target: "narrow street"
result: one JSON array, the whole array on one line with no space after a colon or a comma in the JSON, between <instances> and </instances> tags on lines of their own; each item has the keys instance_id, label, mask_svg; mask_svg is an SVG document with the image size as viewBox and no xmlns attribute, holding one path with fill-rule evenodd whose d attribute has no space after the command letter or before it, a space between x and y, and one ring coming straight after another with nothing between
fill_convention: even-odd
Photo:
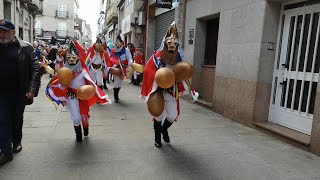
<instances>
[{"instance_id":1,"label":"narrow street","mask_svg":"<svg viewBox=\"0 0 320 180\"><path fill-rule=\"evenodd\" d=\"M251 180L262 179L269 180L292 179L315 180L320 178L320 157L287 144L265 134L239 124L224 117L185 100L181 100L181 117L169 130L172 144L164 144L160 150L153 145L154 136L151 118L146 109L146 105L139 97L140 87L131 85L127 79L120 93L120 103L102 106L97 104L91 109L90 132L89 136L80 143L76 143L74 130L68 113L65 108L60 107L56 110L54 105L48 100L44 93L44 89L49 79L48 75L44 75L39 96L33 105L26 107L24 127L23 148L22 152L14 156L14 160L0 168L0 180L24 180L28 179L45 180L56 180L73 179L77 180L128 179L146 179L161 180L177 179ZM113 91L108 89L107 94L113 99ZM109 84L109 89L112 89L112 84Z\"/></svg>"}]
</instances>

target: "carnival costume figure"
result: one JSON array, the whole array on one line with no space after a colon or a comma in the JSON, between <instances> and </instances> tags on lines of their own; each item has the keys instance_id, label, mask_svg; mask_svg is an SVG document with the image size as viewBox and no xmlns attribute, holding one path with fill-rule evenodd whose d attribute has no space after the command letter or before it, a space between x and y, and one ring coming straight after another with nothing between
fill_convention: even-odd
<instances>
[{"instance_id":1,"label":"carnival costume figure","mask_svg":"<svg viewBox=\"0 0 320 180\"><path fill-rule=\"evenodd\" d=\"M58 71L63 67L64 67L65 60L65 56L64 51L61 47L59 47L56 54L55 63L55 69L56 73Z\"/></svg>"},{"instance_id":2,"label":"carnival costume figure","mask_svg":"<svg viewBox=\"0 0 320 180\"><path fill-rule=\"evenodd\" d=\"M115 47L111 50L110 59L112 66L121 70L122 74L123 75L117 76L115 74L114 79L114 89L113 87L114 92L114 96L115 102L118 102L120 100L119 97L119 92L122 86L123 81L124 77L126 74L126 68L132 64L133 60L129 49L127 49L124 45L124 43L120 35L118 35L116 40ZM110 68L109 66L108 71Z\"/></svg>"},{"instance_id":3,"label":"carnival costume figure","mask_svg":"<svg viewBox=\"0 0 320 180\"><path fill-rule=\"evenodd\" d=\"M97 102L101 104L112 103L108 97L95 83L91 77L85 63L86 54L84 50L81 46L77 41L71 41L70 44L67 55L66 54L67 60L64 67L59 70L58 72L49 83L46 89L46 93L49 98L57 104L61 104L66 105L70 113L71 118L73 122L74 128L76 135L76 141L81 143L82 139L82 134L81 123L84 132L84 136L88 136L89 130L89 108Z\"/></svg>"},{"instance_id":4,"label":"carnival costume figure","mask_svg":"<svg viewBox=\"0 0 320 180\"><path fill-rule=\"evenodd\" d=\"M150 58L147 62L144 68L144 74L141 92L141 96L145 98L150 113L153 117L153 122L155 137L155 146L159 148L162 146L161 139L161 133L163 136L163 140L168 143L170 142L168 131L168 129L178 117L180 113L179 100L179 96L187 93L193 98L193 102L197 100L199 94L194 91L189 80L192 76L193 72L193 66L189 63L183 61L183 53L180 44L177 29L174 21L169 27L160 47Z\"/></svg>"},{"instance_id":5,"label":"carnival costume figure","mask_svg":"<svg viewBox=\"0 0 320 180\"><path fill-rule=\"evenodd\" d=\"M109 85L110 81L113 81L114 83L113 76L113 75L107 71L105 71L103 79L104 88L107 89L108 89L106 84L108 83ZM109 56L111 55L111 51L114 47L114 44L113 44L111 39L109 37L106 42L106 50Z\"/></svg>"},{"instance_id":6,"label":"carnival costume figure","mask_svg":"<svg viewBox=\"0 0 320 180\"><path fill-rule=\"evenodd\" d=\"M142 66L144 65L144 60L142 54L138 51L140 50L136 50L135 46L132 43L128 43L128 48L130 51L133 58L134 63L138 64ZM137 85L139 85L142 80L142 73L140 72L138 72L134 70L133 72L132 83L132 84Z\"/></svg>"},{"instance_id":7,"label":"carnival costume figure","mask_svg":"<svg viewBox=\"0 0 320 180\"><path fill-rule=\"evenodd\" d=\"M109 56L106 50L105 49L105 43L103 43L102 38L98 37L97 36L96 42L89 48L87 53L88 55L86 64L90 71L90 74L92 78L101 89L105 88L102 86L104 71L106 71L107 65L106 63L109 61ZM108 89L106 86L105 89Z\"/></svg>"}]
</instances>

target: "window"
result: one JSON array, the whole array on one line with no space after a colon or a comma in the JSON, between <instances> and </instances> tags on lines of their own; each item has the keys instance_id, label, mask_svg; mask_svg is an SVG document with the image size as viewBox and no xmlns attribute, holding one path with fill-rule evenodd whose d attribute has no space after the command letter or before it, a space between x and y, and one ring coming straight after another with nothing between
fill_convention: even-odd
<instances>
[{"instance_id":1,"label":"window","mask_svg":"<svg viewBox=\"0 0 320 180\"><path fill-rule=\"evenodd\" d=\"M36 34L37 36L41 36L42 35L41 22L38 20L36 20L35 23L35 28Z\"/></svg>"},{"instance_id":2,"label":"window","mask_svg":"<svg viewBox=\"0 0 320 180\"><path fill-rule=\"evenodd\" d=\"M58 6L58 11L57 15L60 17L67 17L67 5L62 3L59 3Z\"/></svg>"},{"instance_id":3,"label":"window","mask_svg":"<svg viewBox=\"0 0 320 180\"><path fill-rule=\"evenodd\" d=\"M22 9L19 13L19 25L23 26L23 15L24 11Z\"/></svg>"},{"instance_id":4,"label":"window","mask_svg":"<svg viewBox=\"0 0 320 180\"><path fill-rule=\"evenodd\" d=\"M11 20L11 3L6 1L4 1L4 6L3 11L4 15L4 19Z\"/></svg>"},{"instance_id":5,"label":"window","mask_svg":"<svg viewBox=\"0 0 320 180\"><path fill-rule=\"evenodd\" d=\"M58 23L58 27L57 34L59 36L67 36L66 23Z\"/></svg>"}]
</instances>

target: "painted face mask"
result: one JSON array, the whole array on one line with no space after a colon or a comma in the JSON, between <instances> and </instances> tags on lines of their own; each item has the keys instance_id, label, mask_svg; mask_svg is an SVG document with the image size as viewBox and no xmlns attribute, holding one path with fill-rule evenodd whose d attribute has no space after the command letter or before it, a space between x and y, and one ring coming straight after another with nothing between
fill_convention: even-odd
<instances>
[{"instance_id":1,"label":"painted face mask","mask_svg":"<svg viewBox=\"0 0 320 180\"><path fill-rule=\"evenodd\" d=\"M169 26L165 40L165 43L169 52L171 53L175 52L179 44L178 35L177 29L175 23L174 23Z\"/></svg>"},{"instance_id":2,"label":"painted face mask","mask_svg":"<svg viewBox=\"0 0 320 180\"><path fill-rule=\"evenodd\" d=\"M103 50L103 44L99 43L96 43L95 46L95 50L98 52L102 52Z\"/></svg>"},{"instance_id":3,"label":"painted face mask","mask_svg":"<svg viewBox=\"0 0 320 180\"><path fill-rule=\"evenodd\" d=\"M73 42L71 42L69 47L68 52L66 58L67 56L67 60L68 64L72 66L72 65L76 65L79 60L79 55L77 54L79 54Z\"/></svg>"},{"instance_id":4,"label":"painted face mask","mask_svg":"<svg viewBox=\"0 0 320 180\"><path fill-rule=\"evenodd\" d=\"M77 63L79 60L79 56L75 54L67 54L67 60L69 65L73 65L77 64Z\"/></svg>"}]
</instances>

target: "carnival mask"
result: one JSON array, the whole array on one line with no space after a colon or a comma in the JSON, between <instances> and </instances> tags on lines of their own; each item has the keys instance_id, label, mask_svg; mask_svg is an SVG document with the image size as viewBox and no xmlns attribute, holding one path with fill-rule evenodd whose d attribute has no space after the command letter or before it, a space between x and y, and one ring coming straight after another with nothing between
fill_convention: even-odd
<instances>
[{"instance_id":1,"label":"carnival mask","mask_svg":"<svg viewBox=\"0 0 320 180\"><path fill-rule=\"evenodd\" d=\"M178 45L178 39L175 35L174 37L174 34L171 34L170 36L165 39L165 42L167 46L168 51L171 53L175 52Z\"/></svg>"},{"instance_id":2,"label":"carnival mask","mask_svg":"<svg viewBox=\"0 0 320 180\"><path fill-rule=\"evenodd\" d=\"M104 50L103 46L104 45L100 43L96 43L95 46L95 50L98 52L102 52Z\"/></svg>"},{"instance_id":3,"label":"carnival mask","mask_svg":"<svg viewBox=\"0 0 320 180\"><path fill-rule=\"evenodd\" d=\"M78 60L79 60L79 56L75 54L67 54L67 60L69 65L73 65L77 64Z\"/></svg>"}]
</instances>

